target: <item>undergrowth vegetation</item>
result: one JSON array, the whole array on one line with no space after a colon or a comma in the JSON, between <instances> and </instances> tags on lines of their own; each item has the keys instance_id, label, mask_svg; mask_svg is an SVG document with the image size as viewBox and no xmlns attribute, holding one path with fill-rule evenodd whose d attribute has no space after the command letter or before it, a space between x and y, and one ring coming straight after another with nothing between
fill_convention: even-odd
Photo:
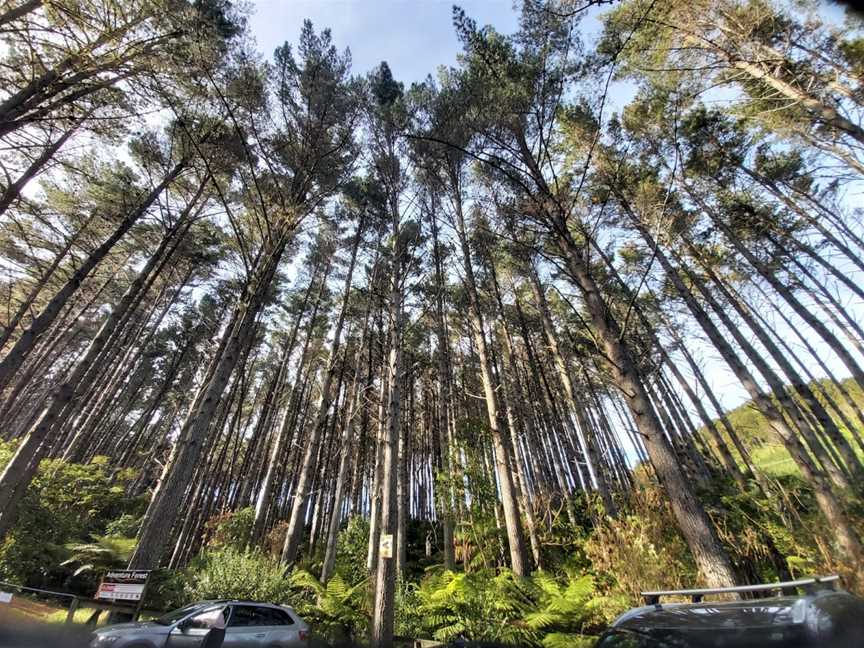
<instances>
[{"instance_id":1,"label":"undergrowth vegetation","mask_svg":"<svg viewBox=\"0 0 864 648\"><path fill-rule=\"evenodd\" d=\"M524 578L501 566L506 537L495 521L492 490L486 500L476 498L456 534L457 571L444 570L435 527L415 521L408 525L407 566L397 585L396 635L408 638L422 637L443 641L462 639L555 648L587 645L621 612L640 602L639 592L647 588L681 588L698 583L697 570L662 493L642 466L634 472L636 485L615 518L602 515L598 503L587 497L545 502L540 508L548 523L540 538L541 569ZM154 572L144 608L169 609L200 599L229 598L272 601L293 606L321 637L335 642L366 639L372 612L372 587L366 566L369 523L365 517L351 516L338 535L335 575L325 584L319 580L324 547L310 547L299 564L287 571L278 559L286 529L279 525L257 546L248 545L255 512L247 507L210 518L200 551L184 569ZM127 563L143 511L141 500L125 498L125 486L136 477L132 471L111 472L103 457L83 465L50 460L42 465L19 522L0 547L0 580L92 595L102 573ZM821 521L811 491L796 472L781 474L767 469L745 492L719 477L700 495L742 578L763 581L850 569L834 559L832 531ZM849 494L846 503L855 520L864 519L859 501ZM11 454L13 445L0 442L0 469ZM762 442L758 429L745 437L757 452Z\"/></svg>"}]
</instances>

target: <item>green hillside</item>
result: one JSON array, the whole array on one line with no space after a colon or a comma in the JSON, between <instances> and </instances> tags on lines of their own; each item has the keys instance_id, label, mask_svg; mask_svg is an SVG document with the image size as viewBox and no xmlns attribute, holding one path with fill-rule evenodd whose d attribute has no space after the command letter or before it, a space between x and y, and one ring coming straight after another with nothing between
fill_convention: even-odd
<instances>
[{"instance_id":1,"label":"green hillside","mask_svg":"<svg viewBox=\"0 0 864 648\"><path fill-rule=\"evenodd\" d=\"M728 412L727 417L750 452L755 466L760 469L767 475L774 477L799 474L798 469L762 414L757 410L752 401L747 402ZM864 390L850 377L841 382L841 387L827 379L810 383L811 388L837 423L842 432L851 438L855 432L860 439L864 432L864 427L856 410L864 417ZM861 444L852 443L861 455Z\"/></svg>"}]
</instances>

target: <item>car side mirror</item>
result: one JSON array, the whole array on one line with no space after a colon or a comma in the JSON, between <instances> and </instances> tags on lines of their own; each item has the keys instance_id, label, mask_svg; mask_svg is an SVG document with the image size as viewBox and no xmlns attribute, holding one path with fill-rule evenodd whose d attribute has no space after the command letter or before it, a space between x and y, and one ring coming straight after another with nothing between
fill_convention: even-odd
<instances>
[{"instance_id":1,"label":"car side mirror","mask_svg":"<svg viewBox=\"0 0 864 648\"><path fill-rule=\"evenodd\" d=\"M176 625L176 629L182 632L186 630L191 624L191 620L187 618L181 621Z\"/></svg>"}]
</instances>

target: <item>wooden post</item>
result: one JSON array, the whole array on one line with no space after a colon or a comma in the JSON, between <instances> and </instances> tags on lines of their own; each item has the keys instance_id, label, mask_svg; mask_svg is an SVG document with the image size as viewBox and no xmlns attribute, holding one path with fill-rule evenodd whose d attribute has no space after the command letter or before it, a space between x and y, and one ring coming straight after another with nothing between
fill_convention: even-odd
<instances>
[{"instance_id":1,"label":"wooden post","mask_svg":"<svg viewBox=\"0 0 864 648\"><path fill-rule=\"evenodd\" d=\"M77 597L73 597L69 605L65 622L67 624L74 624L74 617L79 605L79 600Z\"/></svg>"},{"instance_id":2,"label":"wooden post","mask_svg":"<svg viewBox=\"0 0 864 648\"><path fill-rule=\"evenodd\" d=\"M148 571L145 580L144 586L142 590L141 595L135 607L132 617L132 622L137 622L139 618L146 594L150 576L152 572Z\"/></svg>"}]
</instances>

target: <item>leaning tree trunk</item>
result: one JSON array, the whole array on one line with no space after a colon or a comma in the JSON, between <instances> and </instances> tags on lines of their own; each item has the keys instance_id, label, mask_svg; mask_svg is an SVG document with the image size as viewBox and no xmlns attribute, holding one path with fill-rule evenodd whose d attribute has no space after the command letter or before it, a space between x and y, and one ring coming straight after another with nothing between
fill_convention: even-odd
<instances>
[{"instance_id":1,"label":"leaning tree trunk","mask_svg":"<svg viewBox=\"0 0 864 648\"><path fill-rule=\"evenodd\" d=\"M839 502L826 482L823 474L816 468L796 434L788 426L783 416L771 400L760 389L755 379L705 312L687 287L679 274L645 228L634 222L659 262L678 293L713 344L750 395L756 405L782 441L805 478L813 486L818 504L829 524L836 530L838 542L844 554L856 561L861 558L861 545ZM750 345L746 340L740 339L739 344Z\"/></svg>"},{"instance_id":2,"label":"leaning tree trunk","mask_svg":"<svg viewBox=\"0 0 864 648\"><path fill-rule=\"evenodd\" d=\"M286 445L291 441L288 437L291 432L292 413L291 408L292 402L288 402L283 418L276 432L276 436L272 444L264 475L258 491L255 508L253 527L250 534L250 542L257 542L262 538L270 507L275 475ZM302 321L318 275L318 266L316 266L306 290L292 329L283 349L280 370L287 375L287 365L295 346L300 326ZM316 307L309 322L314 322L317 312L317 300Z\"/></svg>"},{"instance_id":3,"label":"leaning tree trunk","mask_svg":"<svg viewBox=\"0 0 864 648\"><path fill-rule=\"evenodd\" d=\"M543 325L544 334L559 377L572 410L577 417L585 440L589 472L600 495L606 514L615 517L617 510L601 465L601 457L593 431L585 423L585 419L582 409L584 405L577 397L575 389L576 382L560 348L544 291L532 260L526 260L527 270Z\"/></svg>"},{"instance_id":4,"label":"leaning tree trunk","mask_svg":"<svg viewBox=\"0 0 864 648\"><path fill-rule=\"evenodd\" d=\"M153 204L164 190L177 178L187 165L186 161L180 161L145 198L140 205L125 217L106 240L90 254L38 315L32 321L0 363L0 393L4 390L19 369L39 338L52 324L66 303L93 269L128 232L140 219Z\"/></svg>"},{"instance_id":5,"label":"leaning tree trunk","mask_svg":"<svg viewBox=\"0 0 864 648\"><path fill-rule=\"evenodd\" d=\"M221 352L213 359L209 379L202 386L186 418L147 511L137 541L137 545L129 564L129 569L153 569L160 565L185 492L201 453L220 400L241 355L251 341L257 317L261 309L287 243L287 237L283 237L261 254L242 301L238 306L232 319L236 323L224 331Z\"/></svg>"},{"instance_id":6,"label":"leaning tree trunk","mask_svg":"<svg viewBox=\"0 0 864 648\"><path fill-rule=\"evenodd\" d=\"M435 331L438 348L436 353L437 367L437 406L435 426L438 436L439 460L444 479L443 492L438 493L439 506L442 528L442 538L445 570L455 570L454 528L452 515L454 495L451 483L453 478L448 433L449 426L448 411L450 381L449 342L444 314L445 286L438 232L437 214L433 212L432 217L433 250L435 269Z\"/></svg>"},{"instance_id":7,"label":"leaning tree trunk","mask_svg":"<svg viewBox=\"0 0 864 648\"><path fill-rule=\"evenodd\" d=\"M593 325L609 359L615 380L630 408L658 478L668 496L672 510L680 529L707 584L713 587L733 586L736 579L730 560L702 506L684 475L656 417L638 371L622 339L620 327L609 311L575 243L566 236L559 236L559 247L566 260L568 268L581 291Z\"/></svg>"},{"instance_id":8,"label":"leaning tree trunk","mask_svg":"<svg viewBox=\"0 0 864 648\"><path fill-rule=\"evenodd\" d=\"M92 369L109 338L114 332L119 322L124 319L131 305L137 298L151 274L168 260L166 254L170 254L169 247L188 230L188 219L194 204L200 196L204 188L203 184L176 224L164 237L156 251L141 270L103 324L68 376L52 392L41 414L19 445L15 453L0 476L0 509L2 516L0 523L0 538L4 529L8 530L17 515L17 507L9 500L12 493L25 491L35 474L41 459L49 450L50 438L61 421L60 414L81 392L83 379Z\"/></svg>"}]
</instances>

